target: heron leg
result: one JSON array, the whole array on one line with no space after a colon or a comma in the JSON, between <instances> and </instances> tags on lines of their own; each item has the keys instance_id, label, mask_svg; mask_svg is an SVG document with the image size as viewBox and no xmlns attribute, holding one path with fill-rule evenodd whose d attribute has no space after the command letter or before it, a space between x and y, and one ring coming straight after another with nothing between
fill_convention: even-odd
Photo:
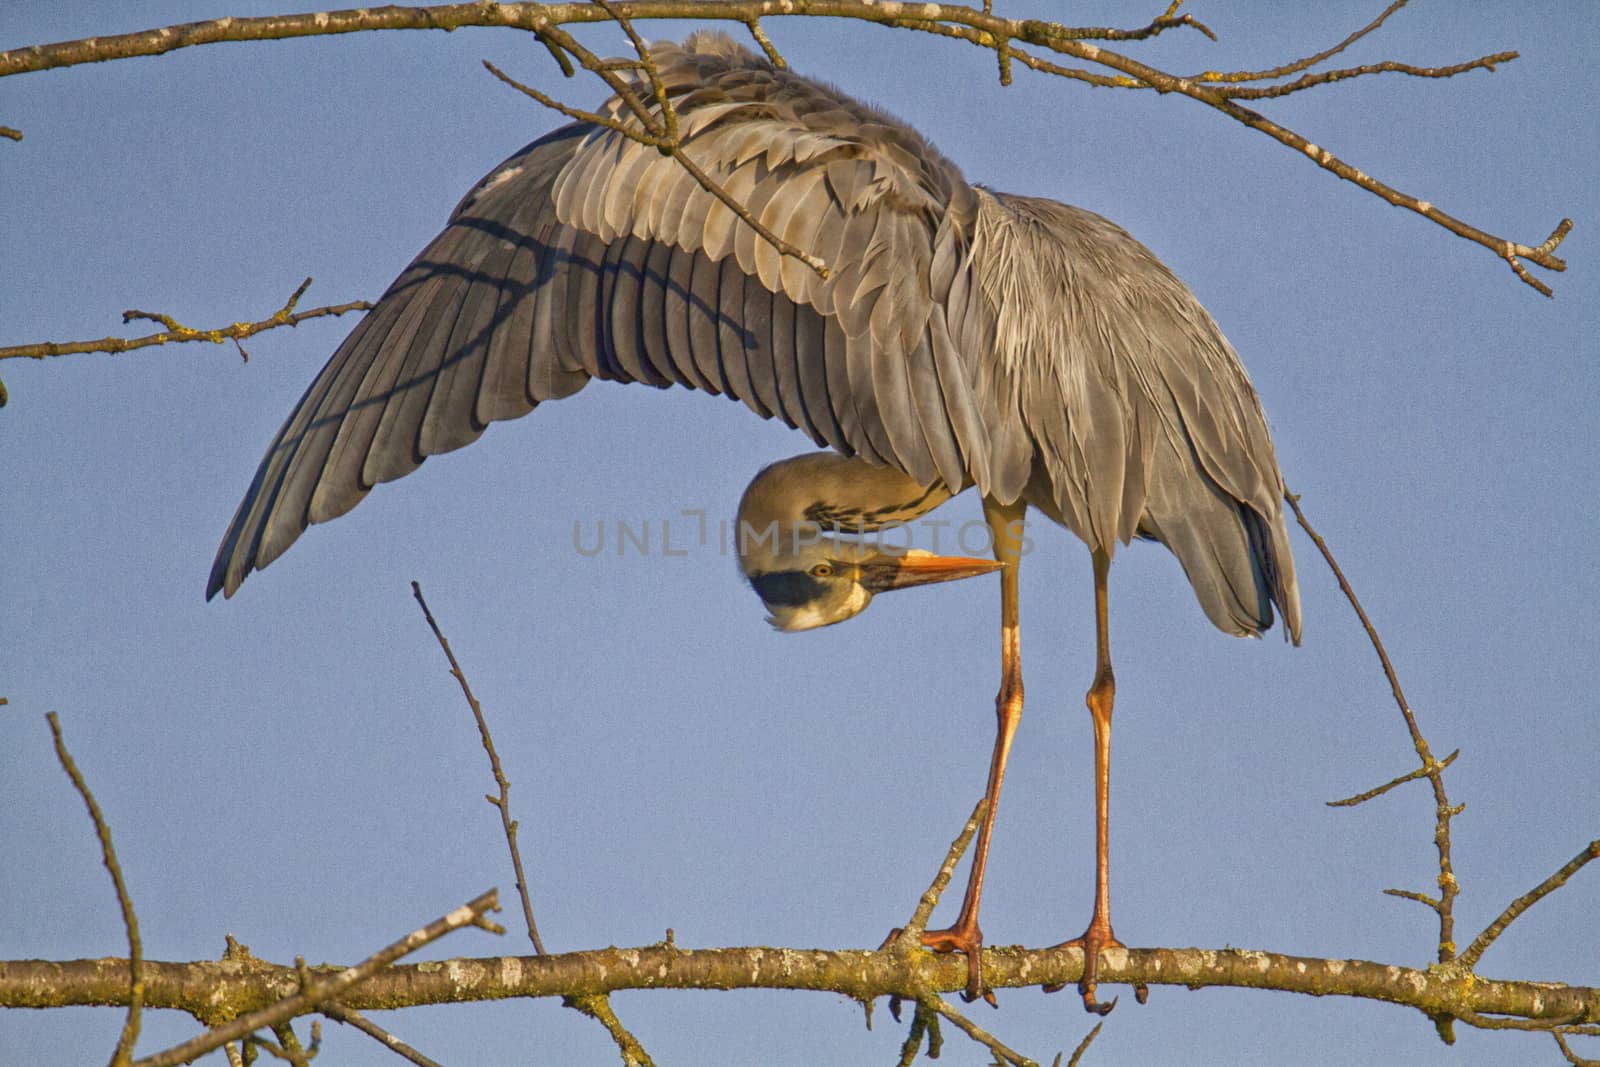
<instances>
[{"instance_id":1,"label":"heron leg","mask_svg":"<svg viewBox=\"0 0 1600 1067\"><path fill-rule=\"evenodd\" d=\"M1010 749L1022 714L1023 698L1018 617L1018 575L1026 504L1022 500L1006 506L985 498L984 510L997 560L1005 565L1001 572L1001 684L995 701L997 729L986 786L987 810L977 838L966 890L958 917L949 928L922 933L922 945L939 952L962 951L968 960L968 983L963 995L969 1002L982 996L992 1001L992 994L986 994L982 986L981 955L983 940L978 917L989 848Z\"/></svg>"},{"instance_id":2,"label":"heron leg","mask_svg":"<svg viewBox=\"0 0 1600 1067\"><path fill-rule=\"evenodd\" d=\"M1111 724L1115 691L1115 682L1109 651L1107 582L1111 558L1106 550L1095 549L1093 555L1097 650L1095 677L1085 697L1092 719L1095 741L1096 871L1096 896L1090 924L1084 934L1055 947L1080 947L1085 955L1084 969L1077 987L1087 1011L1103 1016L1114 1008L1116 1000L1100 1004L1095 995L1099 953L1103 948L1125 947L1113 934L1110 918L1108 861L1109 836L1108 823ZM1142 1004L1149 994L1145 986L1139 984L1135 989L1136 997ZM1057 991L1061 986L1045 986L1047 992Z\"/></svg>"}]
</instances>

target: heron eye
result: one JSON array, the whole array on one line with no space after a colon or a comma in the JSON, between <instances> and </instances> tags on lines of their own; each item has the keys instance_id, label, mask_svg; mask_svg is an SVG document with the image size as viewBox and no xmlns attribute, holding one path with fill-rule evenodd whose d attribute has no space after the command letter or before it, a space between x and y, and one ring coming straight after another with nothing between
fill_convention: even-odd
<instances>
[{"instance_id":1,"label":"heron eye","mask_svg":"<svg viewBox=\"0 0 1600 1067\"><path fill-rule=\"evenodd\" d=\"M827 578L832 576L834 572L834 568L828 563L818 563L810 569L809 573L814 577L819 578Z\"/></svg>"}]
</instances>

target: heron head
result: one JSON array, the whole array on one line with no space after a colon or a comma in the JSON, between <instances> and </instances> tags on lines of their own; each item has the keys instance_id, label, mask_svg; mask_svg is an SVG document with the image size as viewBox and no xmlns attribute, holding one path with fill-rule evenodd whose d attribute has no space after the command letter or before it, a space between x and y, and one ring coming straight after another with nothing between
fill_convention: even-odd
<instances>
[{"instance_id":1,"label":"heron head","mask_svg":"<svg viewBox=\"0 0 1600 1067\"><path fill-rule=\"evenodd\" d=\"M877 593L991 573L1002 565L985 559L937 556L917 549L894 553L865 551L824 538L782 559L763 561L767 566L745 570L748 580L768 610L768 621L778 630L789 632L808 630L844 621L862 612Z\"/></svg>"}]
</instances>

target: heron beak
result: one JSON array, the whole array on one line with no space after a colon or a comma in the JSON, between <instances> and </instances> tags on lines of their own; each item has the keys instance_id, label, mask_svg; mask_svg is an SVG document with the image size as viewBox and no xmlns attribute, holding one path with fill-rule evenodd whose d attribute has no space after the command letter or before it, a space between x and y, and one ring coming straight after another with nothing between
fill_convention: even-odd
<instances>
[{"instance_id":1,"label":"heron beak","mask_svg":"<svg viewBox=\"0 0 1600 1067\"><path fill-rule=\"evenodd\" d=\"M943 557L911 549L907 554L897 556L879 555L870 557L859 564L861 584L873 594L927 584L951 581L992 573L1002 567L1000 561L962 557Z\"/></svg>"}]
</instances>

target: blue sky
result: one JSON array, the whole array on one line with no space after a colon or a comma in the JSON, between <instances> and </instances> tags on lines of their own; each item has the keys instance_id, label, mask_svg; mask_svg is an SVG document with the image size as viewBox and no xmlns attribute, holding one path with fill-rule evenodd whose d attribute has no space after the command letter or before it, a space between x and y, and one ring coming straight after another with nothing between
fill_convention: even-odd
<instances>
[{"instance_id":1,"label":"blue sky","mask_svg":"<svg viewBox=\"0 0 1600 1067\"><path fill-rule=\"evenodd\" d=\"M0 958L122 955L122 926L80 803L54 761L42 715L54 709L112 824L151 958L216 958L229 932L266 959L352 961L488 887L512 885L472 722L408 593L419 579L484 703L510 777L544 937L553 950L652 942L671 925L681 945L869 946L905 918L983 785L998 672L998 583L981 580L894 595L846 625L794 636L774 633L726 554L659 552L662 521L687 534L686 509L727 518L758 467L807 448L804 438L715 397L602 385L489 432L308 535L227 603L201 598L213 551L272 434L353 320L262 334L247 349L193 346L0 365L11 399L0 420L0 869ZM1536 244L1564 214L1577 220L1552 302L1524 287L1494 255L1331 177L1299 156L1188 101L1053 82L1023 72L1003 90L991 57L967 46L832 22L772 20L767 29L795 67L887 108L927 133L975 182L1080 204L1128 227L1189 283L1237 347L1263 398L1284 470L1377 620L1436 753L1463 750L1450 774L1463 941L1598 834L1595 602L1600 599L1596 208L1596 27L1584 5L1415 4L1347 58L1441 64L1512 48L1522 60L1445 82L1374 77L1261 108L1357 166L1499 235ZM376 296L433 234L466 188L555 119L481 72L482 57L583 107L600 99L594 84L560 81L543 49L516 32L460 31L234 45L6 79L0 121L27 134L0 149L0 345L116 334L130 306L206 327L266 316L310 273L306 306ZM1416 785L1352 812L1322 804L1409 771L1415 759L1368 644L1310 543L1296 534L1306 644L1230 640L1211 629L1165 550L1136 544L1112 568L1112 639L1119 683L1112 790L1113 919L1128 944L1248 948L1423 966L1433 957L1432 913L1380 891L1433 888L1432 798ZM1026 710L994 844L982 923L991 944L1049 944L1082 931L1092 898L1091 744L1082 698L1093 664L1089 555L1067 532L1041 527L1021 579ZM1089 1063L1495 1064L1555 1055L1548 1038L1467 1031L1447 1050L1418 1014L1369 1003L1158 987L1143 1008L1123 998ZM661 1063L891 1063L904 1032L837 996L742 993L618 996L615 1007ZM613 1063L602 1029L553 1003L431 1008L380 1020L443 1063ZM1337 42L1380 4L1195 6L1222 42L1176 33L1126 51L1172 71L1271 66ZM1588 871L1519 921L1480 965L1489 976L1600 984L1599 872ZM10 3L0 10L0 48L283 8L268 3ZM0 1014L0 1063L82 1062L110 1054L119 1012ZM1089 1029L1072 999L1011 992L980 1021L1044 1062ZM578 553L572 532L651 521L652 549ZM338 1063L390 1062L372 1041L329 1025ZM434 955L524 952L523 944L468 931ZM156 1017L140 1050L184 1037L188 1019ZM1121 4L1073 6L1085 24L1127 21ZM980 514L970 493L938 513L958 523ZM943 1063L985 1060L952 1033ZM584 39L619 53L620 33L594 30Z\"/></svg>"}]
</instances>

